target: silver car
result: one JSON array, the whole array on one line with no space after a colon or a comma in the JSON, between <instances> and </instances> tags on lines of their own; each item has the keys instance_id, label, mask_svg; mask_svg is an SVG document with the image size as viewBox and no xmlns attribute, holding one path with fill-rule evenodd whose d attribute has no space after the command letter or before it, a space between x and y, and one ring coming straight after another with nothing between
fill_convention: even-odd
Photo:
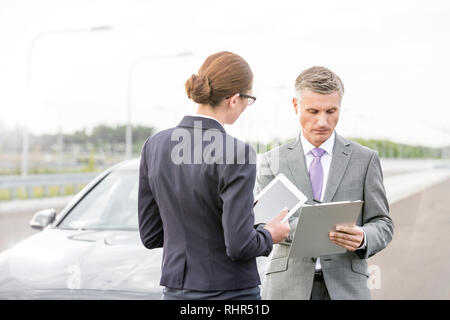
<instances>
[{"instance_id":1,"label":"silver car","mask_svg":"<svg viewBox=\"0 0 450 320\"><path fill-rule=\"evenodd\" d=\"M0 255L0 298L9 299L161 299L161 289L159 285L162 249L149 250L143 246L139 237L137 209L138 183L138 173L139 159L123 162L105 171L88 184L58 215L51 209L37 212L31 221L31 227L44 229L18 244Z\"/></svg>"},{"instance_id":2,"label":"silver car","mask_svg":"<svg viewBox=\"0 0 450 320\"><path fill-rule=\"evenodd\" d=\"M31 226L42 231L22 241L12 248L0 253L0 299L161 299L162 288L159 284L161 270L162 248L149 250L143 246L139 236L137 208L139 159L125 161L103 172L78 193L66 207L58 214L52 209L43 210L36 213L30 222ZM267 259L258 258L260 274Z\"/></svg>"}]
</instances>

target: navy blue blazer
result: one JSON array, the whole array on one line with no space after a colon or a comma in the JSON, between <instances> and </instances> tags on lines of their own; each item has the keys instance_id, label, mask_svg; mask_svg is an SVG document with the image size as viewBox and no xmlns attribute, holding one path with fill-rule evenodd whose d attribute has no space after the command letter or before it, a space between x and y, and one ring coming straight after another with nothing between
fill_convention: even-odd
<instances>
[{"instance_id":1,"label":"navy blue blazer","mask_svg":"<svg viewBox=\"0 0 450 320\"><path fill-rule=\"evenodd\" d=\"M141 153L138 206L139 229L142 242L149 249L163 247L162 274L160 284L170 288L206 291L242 289L256 286L260 284L255 257L269 255L272 249L272 239L269 231L263 228L262 224L254 227L253 194L256 172L256 153L250 146L228 135L220 124L213 119L193 116L185 116L177 127L162 131L148 138L144 144Z\"/></svg>"}]
</instances>

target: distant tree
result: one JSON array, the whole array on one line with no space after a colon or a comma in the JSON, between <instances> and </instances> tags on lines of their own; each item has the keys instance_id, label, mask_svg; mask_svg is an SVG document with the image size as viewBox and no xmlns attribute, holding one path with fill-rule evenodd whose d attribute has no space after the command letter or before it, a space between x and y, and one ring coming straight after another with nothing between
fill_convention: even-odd
<instances>
[{"instance_id":1,"label":"distant tree","mask_svg":"<svg viewBox=\"0 0 450 320\"><path fill-rule=\"evenodd\" d=\"M63 134L64 147L65 151L75 148L82 152L89 153L94 152L119 154L123 154L125 150L126 129L126 125L109 126L104 124L99 124L92 129L91 133L87 132L86 128L81 129L71 133L67 133ZM450 146L443 148L433 148L396 143L388 140L352 138L352 140L377 151L381 157L388 158L450 158ZM22 128L18 126L11 129L0 121L0 152L12 152L19 153L21 149L22 139ZM41 152L53 152L58 142L58 134L50 134L34 135L30 133L29 137L30 141L31 150L38 150ZM155 133L155 128L142 125L134 125L132 128L133 140L133 153L138 154L147 138ZM280 145L292 140L292 139L281 141L277 137L268 143L254 142L249 142L259 154L270 150Z\"/></svg>"}]
</instances>

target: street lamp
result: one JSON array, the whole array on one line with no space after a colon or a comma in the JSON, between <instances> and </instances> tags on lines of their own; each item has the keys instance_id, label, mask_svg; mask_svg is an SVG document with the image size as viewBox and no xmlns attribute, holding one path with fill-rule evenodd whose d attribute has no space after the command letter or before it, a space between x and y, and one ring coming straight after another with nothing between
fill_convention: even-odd
<instances>
[{"instance_id":1,"label":"street lamp","mask_svg":"<svg viewBox=\"0 0 450 320\"><path fill-rule=\"evenodd\" d=\"M140 57L136 59L131 62L128 74L128 92L127 115L126 138L126 158L129 159L132 157L132 125L131 120L133 99L132 95L133 79L133 75L137 65L143 62L148 61L177 58L188 57L195 55L191 52L187 51L188 52L180 52L176 54L168 54L162 55L146 56Z\"/></svg>"},{"instance_id":2,"label":"street lamp","mask_svg":"<svg viewBox=\"0 0 450 320\"><path fill-rule=\"evenodd\" d=\"M32 79L32 56L36 42L40 39L49 34L68 33L96 32L101 31L109 31L113 29L111 26L104 25L101 25L88 28L78 28L56 29L51 29L42 31L36 34L33 38L28 49L27 72L27 91L29 99L28 101L32 101L31 97L32 93L31 87ZM27 123L24 123L22 130L22 149L21 170L21 174L24 179L28 173L28 162L29 140L29 136L28 132Z\"/></svg>"}]
</instances>

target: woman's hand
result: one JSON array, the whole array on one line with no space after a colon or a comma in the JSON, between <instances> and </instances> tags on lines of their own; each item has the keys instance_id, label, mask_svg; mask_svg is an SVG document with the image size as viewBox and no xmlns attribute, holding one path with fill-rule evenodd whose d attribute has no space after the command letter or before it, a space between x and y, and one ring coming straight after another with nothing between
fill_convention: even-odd
<instances>
[{"instance_id":1,"label":"woman's hand","mask_svg":"<svg viewBox=\"0 0 450 320\"><path fill-rule=\"evenodd\" d=\"M289 235L290 227L289 223L288 221L282 222L283 218L287 215L288 211L288 209L284 209L276 216L269 222L263 227L268 230L271 234L273 243L276 244L282 241Z\"/></svg>"}]
</instances>

